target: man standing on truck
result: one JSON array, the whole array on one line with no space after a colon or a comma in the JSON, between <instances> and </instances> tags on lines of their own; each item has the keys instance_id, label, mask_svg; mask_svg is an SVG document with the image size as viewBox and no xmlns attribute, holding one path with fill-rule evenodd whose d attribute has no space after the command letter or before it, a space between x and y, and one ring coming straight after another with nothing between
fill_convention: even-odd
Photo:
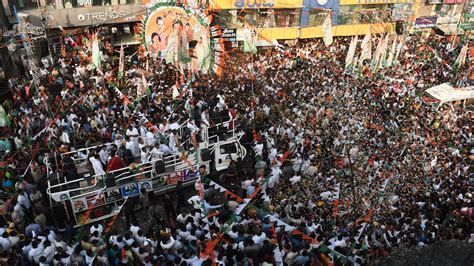
<instances>
[{"instance_id":1,"label":"man standing on truck","mask_svg":"<svg viewBox=\"0 0 474 266\"><path fill-rule=\"evenodd\" d=\"M124 162L117 153L117 149L115 145L114 147L111 151L111 157L108 162L107 165L106 171L109 172L123 168L126 166Z\"/></svg>"}]
</instances>

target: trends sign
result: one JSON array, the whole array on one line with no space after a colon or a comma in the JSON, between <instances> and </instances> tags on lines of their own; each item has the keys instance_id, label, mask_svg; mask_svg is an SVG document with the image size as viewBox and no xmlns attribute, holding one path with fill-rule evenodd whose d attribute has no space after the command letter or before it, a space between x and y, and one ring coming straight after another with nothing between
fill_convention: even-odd
<instances>
[{"instance_id":1,"label":"trends sign","mask_svg":"<svg viewBox=\"0 0 474 266\"><path fill-rule=\"evenodd\" d=\"M120 18L124 18L127 16L126 15L125 11L121 10L122 11L109 10L111 11L97 12L86 13L82 14L78 14L77 18L79 22L88 21L93 23L100 22L104 22L108 20L112 20Z\"/></svg>"}]
</instances>

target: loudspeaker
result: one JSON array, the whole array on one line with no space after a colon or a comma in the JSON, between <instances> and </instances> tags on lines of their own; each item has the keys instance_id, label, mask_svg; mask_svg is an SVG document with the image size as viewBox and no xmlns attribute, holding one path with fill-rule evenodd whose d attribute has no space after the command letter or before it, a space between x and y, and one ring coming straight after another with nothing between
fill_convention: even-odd
<instances>
[{"instance_id":1,"label":"loudspeaker","mask_svg":"<svg viewBox=\"0 0 474 266\"><path fill-rule=\"evenodd\" d=\"M163 161L161 160L157 161L156 160L154 167L155 165L155 172L156 174L160 174L165 173L165 165Z\"/></svg>"},{"instance_id":2,"label":"loudspeaker","mask_svg":"<svg viewBox=\"0 0 474 266\"><path fill-rule=\"evenodd\" d=\"M210 161L212 158L211 153L209 149L202 149L201 152L201 157L202 161Z\"/></svg>"},{"instance_id":3,"label":"loudspeaker","mask_svg":"<svg viewBox=\"0 0 474 266\"><path fill-rule=\"evenodd\" d=\"M399 20L397 22L396 20L395 30L398 35L402 35L404 32L404 25L403 21Z\"/></svg>"}]
</instances>

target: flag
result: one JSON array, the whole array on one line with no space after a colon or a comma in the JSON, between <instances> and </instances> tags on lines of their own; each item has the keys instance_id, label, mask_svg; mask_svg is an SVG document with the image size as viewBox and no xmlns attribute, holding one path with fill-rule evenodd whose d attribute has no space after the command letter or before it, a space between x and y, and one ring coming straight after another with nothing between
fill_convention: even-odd
<instances>
[{"instance_id":1,"label":"flag","mask_svg":"<svg viewBox=\"0 0 474 266\"><path fill-rule=\"evenodd\" d=\"M333 43L332 24L331 19L331 15L329 11L322 25L323 37L324 44L327 46L331 45Z\"/></svg>"},{"instance_id":2,"label":"flag","mask_svg":"<svg viewBox=\"0 0 474 266\"><path fill-rule=\"evenodd\" d=\"M98 69L100 69L101 64L100 55L99 40L97 34L95 34L93 35L92 48L92 62L94 66Z\"/></svg>"},{"instance_id":3,"label":"flag","mask_svg":"<svg viewBox=\"0 0 474 266\"><path fill-rule=\"evenodd\" d=\"M61 25L59 25L59 28L62 33L65 34L66 37L69 42L71 42L71 44L76 45L75 41L71 38L69 34L63 29Z\"/></svg>"},{"instance_id":4,"label":"flag","mask_svg":"<svg viewBox=\"0 0 474 266\"><path fill-rule=\"evenodd\" d=\"M373 57L371 63L371 68L372 70L376 70L378 66L381 56L383 47L383 43L384 41L383 37L380 37L378 41L378 43Z\"/></svg>"},{"instance_id":5,"label":"flag","mask_svg":"<svg viewBox=\"0 0 474 266\"><path fill-rule=\"evenodd\" d=\"M148 85L145 77L143 71L142 74L141 81L138 83L137 88L137 99L143 95L147 93L147 89Z\"/></svg>"},{"instance_id":6,"label":"flag","mask_svg":"<svg viewBox=\"0 0 474 266\"><path fill-rule=\"evenodd\" d=\"M407 35L403 35L400 39L398 44L397 47L395 54L394 62L391 64L396 65L397 63L398 58L401 53L405 42L406 36Z\"/></svg>"},{"instance_id":7,"label":"flag","mask_svg":"<svg viewBox=\"0 0 474 266\"><path fill-rule=\"evenodd\" d=\"M454 64L454 68L457 70L458 69L465 64L467 55L468 48L467 45L464 45L461 49L461 50Z\"/></svg>"},{"instance_id":8,"label":"flag","mask_svg":"<svg viewBox=\"0 0 474 266\"><path fill-rule=\"evenodd\" d=\"M355 53L357 46L358 40L358 36L356 35L357 36L353 37L349 46L349 47L345 62L345 66L346 68L352 65Z\"/></svg>"},{"instance_id":9,"label":"flag","mask_svg":"<svg viewBox=\"0 0 474 266\"><path fill-rule=\"evenodd\" d=\"M394 37L391 48L389 52L388 58L386 63L388 67L392 66L392 65L394 58L396 47L397 45L398 35L395 34Z\"/></svg>"},{"instance_id":10,"label":"flag","mask_svg":"<svg viewBox=\"0 0 474 266\"><path fill-rule=\"evenodd\" d=\"M244 52L256 53L257 51L257 45L256 47L257 41L257 32L246 25L243 30L244 40Z\"/></svg>"},{"instance_id":11,"label":"flag","mask_svg":"<svg viewBox=\"0 0 474 266\"><path fill-rule=\"evenodd\" d=\"M386 66L387 52L389 40L389 34L387 34L383 42L382 47L381 58L379 59L379 63L378 68L384 68Z\"/></svg>"},{"instance_id":12,"label":"flag","mask_svg":"<svg viewBox=\"0 0 474 266\"><path fill-rule=\"evenodd\" d=\"M121 44L121 46L119 56L119 61L118 74L117 79L119 80L123 77L124 71L124 55L123 44Z\"/></svg>"},{"instance_id":13,"label":"flag","mask_svg":"<svg viewBox=\"0 0 474 266\"><path fill-rule=\"evenodd\" d=\"M359 60L359 64L362 65L364 60L373 58L372 57L372 53L371 38L371 28L369 28L369 30L365 36L361 44L361 52Z\"/></svg>"},{"instance_id":14,"label":"flag","mask_svg":"<svg viewBox=\"0 0 474 266\"><path fill-rule=\"evenodd\" d=\"M0 105L0 127L4 127L8 126L9 122L8 124L8 119L6 111L4 109L3 105Z\"/></svg>"}]
</instances>

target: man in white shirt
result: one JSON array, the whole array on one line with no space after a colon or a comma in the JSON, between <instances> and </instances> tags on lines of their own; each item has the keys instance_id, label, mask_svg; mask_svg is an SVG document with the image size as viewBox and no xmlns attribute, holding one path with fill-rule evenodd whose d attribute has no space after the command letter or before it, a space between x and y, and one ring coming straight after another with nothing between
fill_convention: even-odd
<instances>
[{"instance_id":1,"label":"man in white shirt","mask_svg":"<svg viewBox=\"0 0 474 266\"><path fill-rule=\"evenodd\" d=\"M99 153L100 159L103 165L107 165L109 156L109 153L106 146L104 146L106 145L102 146L102 148Z\"/></svg>"},{"instance_id":2,"label":"man in white shirt","mask_svg":"<svg viewBox=\"0 0 474 266\"><path fill-rule=\"evenodd\" d=\"M94 172L95 175L104 175L105 173L104 168L103 170L103 165L99 159L101 159L100 158L99 154L95 154L94 156L89 158L90 163L91 162Z\"/></svg>"},{"instance_id":3,"label":"man in white shirt","mask_svg":"<svg viewBox=\"0 0 474 266\"><path fill-rule=\"evenodd\" d=\"M146 142L145 142L147 146L154 146L155 142L155 137L152 131L151 127L150 127L147 132L146 135Z\"/></svg>"}]
</instances>

